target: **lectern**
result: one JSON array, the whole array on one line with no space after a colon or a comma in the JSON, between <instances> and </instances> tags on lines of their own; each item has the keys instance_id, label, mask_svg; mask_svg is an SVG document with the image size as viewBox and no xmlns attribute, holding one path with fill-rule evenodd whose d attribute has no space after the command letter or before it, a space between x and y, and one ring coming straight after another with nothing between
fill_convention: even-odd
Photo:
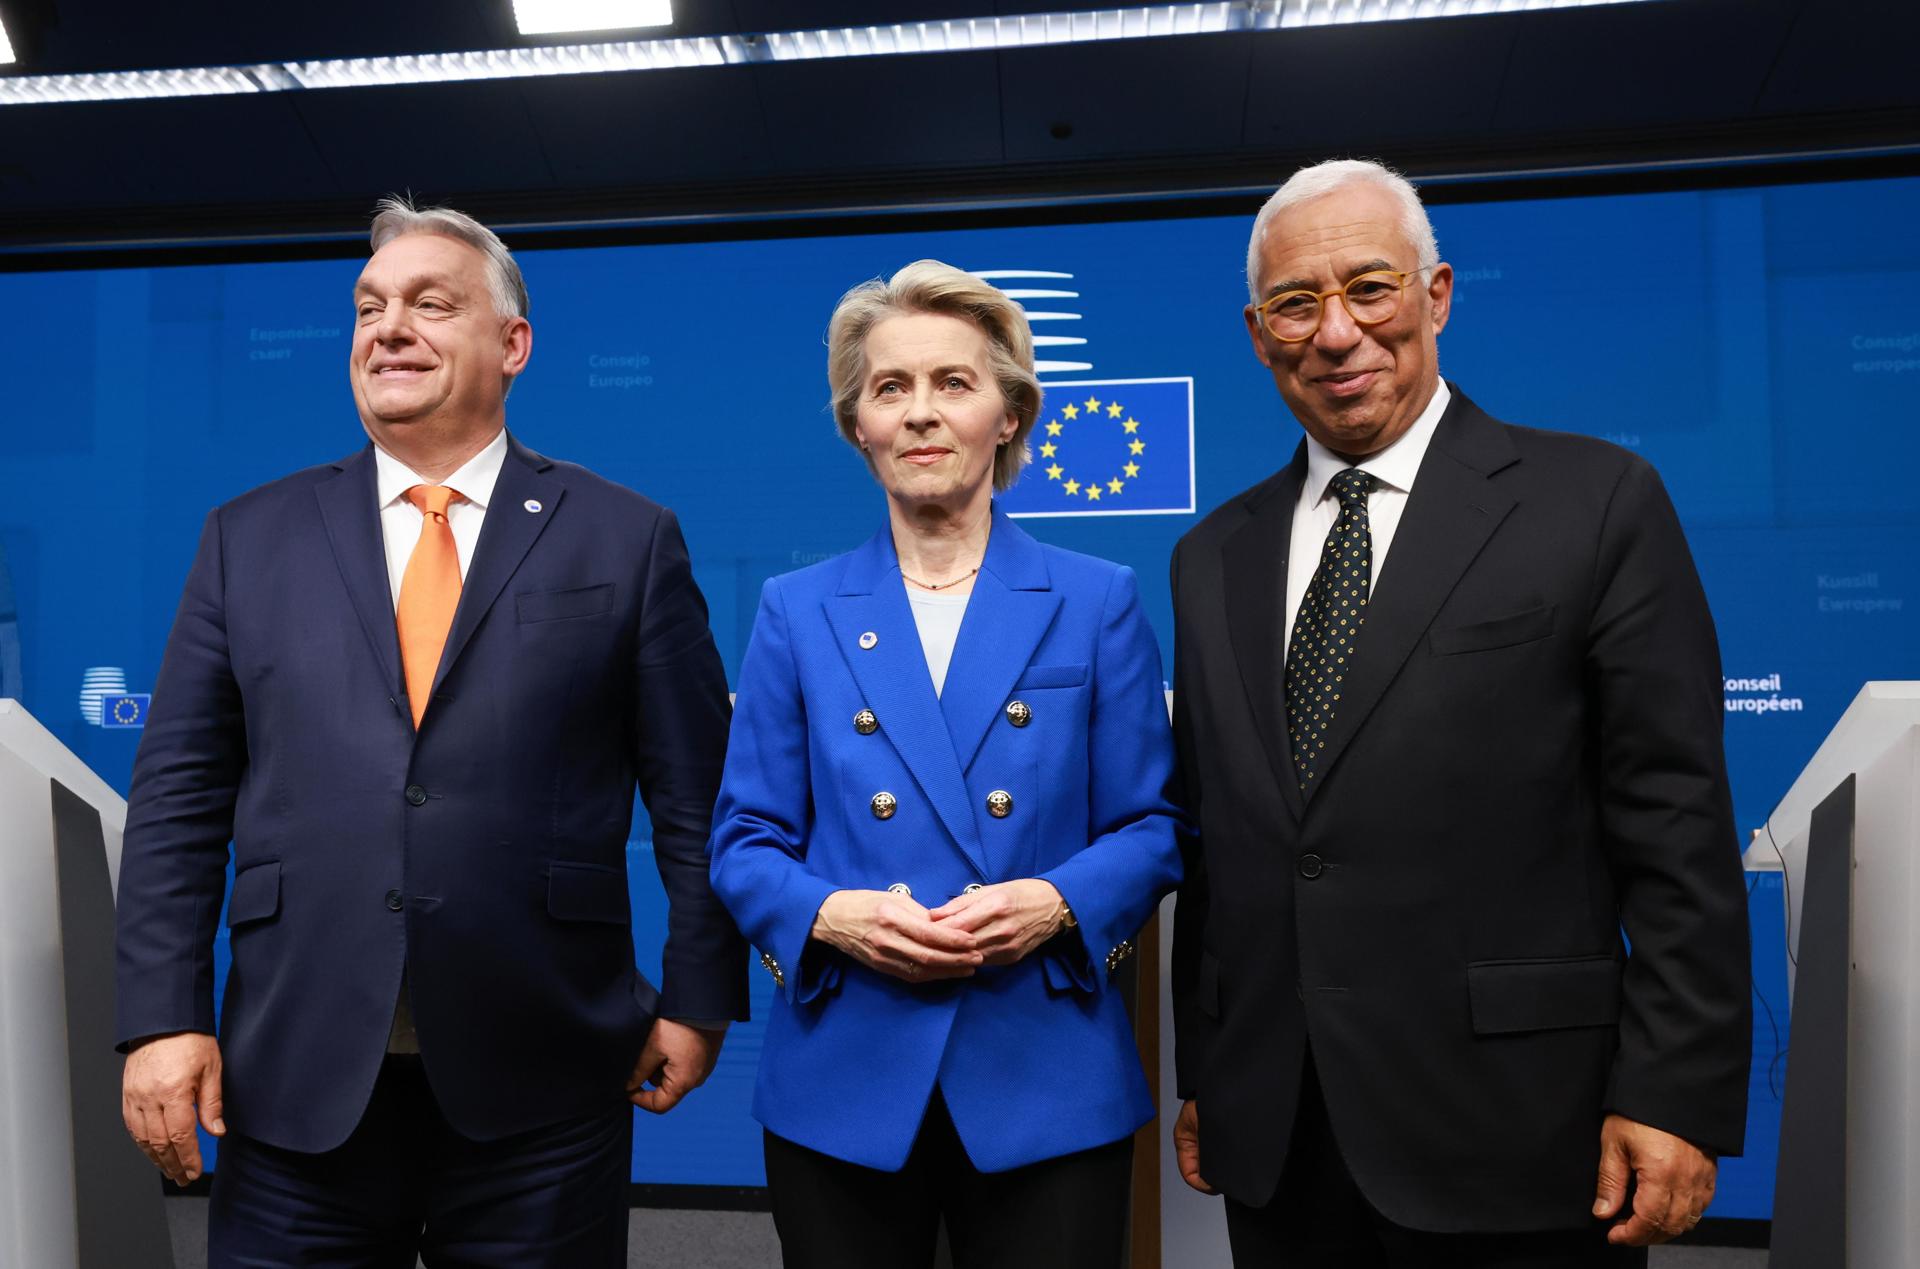
<instances>
[{"instance_id":1,"label":"lectern","mask_svg":"<svg viewBox=\"0 0 1920 1269\"><path fill-rule=\"evenodd\" d=\"M127 1138L119 1111L121 1058L113 1051L114 893L126 807L122 799L14 701L0 699L0 1126L0 1266L13 1269L172 1269L172 1255L158 1174Z\"/></svg>"},{"instance_id":2,"label":"lectern","mask_svg":"<svg viewBox=\"0 0 1920 1269\"><path fill-rule=\"evenodd\" d=\"M1920 682L1868 682L1770 817L1769 832L1748 848L1749 866L1760 866L1776 849L1785 877L1792 1024L1783 1108L1770 1265L1777 1269L1862 1269L1920 1264L1920 1101L1920 903Z\"/></svg>"}]
</instances>

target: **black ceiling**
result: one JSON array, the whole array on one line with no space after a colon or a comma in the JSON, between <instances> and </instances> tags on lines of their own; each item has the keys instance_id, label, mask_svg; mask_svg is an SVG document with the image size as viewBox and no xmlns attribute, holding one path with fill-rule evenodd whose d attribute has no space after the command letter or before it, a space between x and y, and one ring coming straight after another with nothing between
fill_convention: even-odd
<instances>
[{"instance_id":1,"label":"black ceiling","mask_svg":"<svg viewBox=\"0 0 1920 1269\"><path fill-rule=\"evenodd\" d=\"M0 107L0 245L14 247L358 231L373 197L406 188L505 222L639 221L1269 187L1300 161L1336 154L1377 154L1418 175L1491 173L1864 150L1920 151L1920 5L1910 0L1662 0L1585 9L948 54L151 101ZM9 74L51 74L509 47L520 43L507 0L340 0L271 6L227 0L166 4L120 0L0 0L21 59ZM673 35L705 35L1096 7L1055 0L677 0Z\"/></svg>"}]
</instances>

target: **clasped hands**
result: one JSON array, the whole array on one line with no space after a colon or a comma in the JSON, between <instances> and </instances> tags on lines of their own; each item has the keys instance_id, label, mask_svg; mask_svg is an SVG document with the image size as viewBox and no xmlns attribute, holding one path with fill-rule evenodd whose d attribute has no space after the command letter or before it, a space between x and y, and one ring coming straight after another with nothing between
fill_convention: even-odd
<instances>
[{"instance_id":1,"label":"clasped hands","mask_svg":"<svg viewBox=\"0 0 1920 1269\"><path fill-rule=\"evenodd\" d=\"M1065 924L1067 908L1055 886L1045 880L1027 878L984 886L930 910L905 895L890 891L844 890L831 893L818 909L811 936L875 970L910 983L969 977L982 965L1007 965L1019 961L1056 934Z\"/></svg>"}]
</instances>

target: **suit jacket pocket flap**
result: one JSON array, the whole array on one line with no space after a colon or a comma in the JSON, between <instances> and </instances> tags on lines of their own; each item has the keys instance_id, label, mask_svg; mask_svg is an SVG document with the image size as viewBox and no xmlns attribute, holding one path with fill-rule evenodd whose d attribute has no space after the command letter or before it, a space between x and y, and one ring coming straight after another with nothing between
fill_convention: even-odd
<instances>
[{"instance_id":1,"label":"suit jacket pocket flap","mask_svg":"<svg viewBox=\"0 0 1920 1269\"><path fill-rule=\"evenodd\" d=\"M615 588L611 582L582 588L533 592L518 595L516 601L519 622L532 623L600 615L612 609Z\"/></svg>"},{"instance_id":2,"label":"suit jacket pocket flap","mask_svg":"<svg viewBox=\"0 0 1920 1269\"><path fill-rule=\"evenodd\" d=\"M259 863L237 871L227 909L227 923L229 927L277 915L280 902L280 862L276 860Z\"/></svg>"},{"instance_id":3,"label":"suit jacket pocket flap","mask_svg":"<svg viewBox=\"0 0 1920 1269\"><path fill-rule=\"evenodd\" d=\"M1479 962L1467 966L1473 1031L1481 1035L1611 1025L1619 1020L1621 963L1609 954L1595 956Z\"/></svg>"},{"instance_id":4,"label":"suit jacket pocket flap","mask_svg":"<svg viewBox=\"0 0 1920 1269\"><path fill-rule=\"evenodd\" d=\"M1555 607L1548 605L1487 621L1431 631L1430 642L1433 655L1448 655L1507 647L1547 637L1553 632Z\"/></svg>"},{"instance_id":5,"label":"suit jacket pocket flap","mask_svg":"<svg viewBox=\"0 0 1920 1269\"><path fill-rule=\"evenodd\" d=\"M1037 689L1070 687L1083 685L1087 680L1088 667L1085 663L1051 665L1029 665L1017 681L1014 691Z\"/></svg>"},{"instance_id":6,"label":"suit jacket pocket flap","mask_svg":"<svg viewBox=\"0 0 1920 1269\"><path fill-rule=\"evenodd\" d=\"M599 865L556 861L549 864L548 912L552 916L561 920L626 924L629 919L629 902L625 875L621 870Z\"/></svg>"}]
</instances>

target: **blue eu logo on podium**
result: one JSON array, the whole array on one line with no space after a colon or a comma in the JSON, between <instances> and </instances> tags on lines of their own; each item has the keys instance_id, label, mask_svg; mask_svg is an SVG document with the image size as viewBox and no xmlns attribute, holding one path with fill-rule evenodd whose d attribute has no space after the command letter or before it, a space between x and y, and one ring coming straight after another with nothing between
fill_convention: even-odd
<instances>
[{"instance_id":1,"label":"blue eu logo on podium","mask_svg":"<svg viewBox=\"0 0 1920 1269\"><path fill-rule=\"evenodd\" d=\"M100 726L104 729L135 729L144 728L151 703L151 694L146 693L103 696L101 700L101 713Z\"/></svg>"},{"instance_id":2,"label":"blue eu logo on podium","mask_svg":"<svg viewBox=\"0 0 1920 1269\"><path fill-rule=\"evenodd\" d=\"M999 498L1010 515L1027 517L1148 514L1191 514L1195 508L1193 449L1193 379L1189 377L1047 382L1043 410L1028 442L1033 457L1017 484Z\"/></svg>"}]
</instances>

